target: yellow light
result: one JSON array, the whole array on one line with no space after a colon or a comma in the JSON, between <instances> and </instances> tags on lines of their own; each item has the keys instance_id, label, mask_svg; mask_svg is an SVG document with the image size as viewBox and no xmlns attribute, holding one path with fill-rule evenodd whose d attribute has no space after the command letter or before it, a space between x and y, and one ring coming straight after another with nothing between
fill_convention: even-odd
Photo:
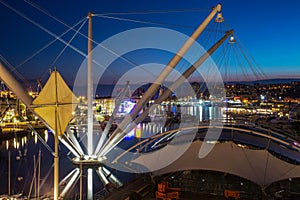
<instances>
[{"instance_id":1,"label":"yellow light","mask_svg":"<svg viewBox=\"0 0 300 200\"><path fill-rule=\"evenodd\" d=\"M45 136L45 140L47 143L48 139L48 131L46 130L44 132Z\"/></svg>"},{"instance_id":2,"label":"yellow light","mask_svg":"<svg viewBox=\"0 0 300 200\"><path fill-rule=\"evenodd\" d=\"M138 124L136 128L135 133L136 138L141 138L142 134L142 129L141 124Z\"/></svg>"},{"instance_id":3,"label":"yellow light","mask_svg":"<svg viewBox=\"0 0 300 200\"><path fill-rule=\"evenodd\" d=\"M34 137L35 144L37 144L38 137L37 136L37 132Z\"/></svg>"},{"instance_id":4,"label":"yellow light","mask_svg":"<svg viewBox=\"0 0 300 200\"><path fill-rule=\"evenodd\" d=\"M17 144L16 139L14 137L14 147L16 150Z\"/></svg>"}]
</instances>

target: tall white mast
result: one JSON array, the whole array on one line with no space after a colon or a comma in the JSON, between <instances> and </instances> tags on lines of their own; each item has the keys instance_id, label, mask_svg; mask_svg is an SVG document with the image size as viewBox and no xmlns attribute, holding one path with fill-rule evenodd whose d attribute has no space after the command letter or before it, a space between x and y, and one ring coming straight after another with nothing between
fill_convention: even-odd
<instances>
[{"instance_id":1,"label":"tall white mast","mask_svg":"<svg viewBox=\"0 0 300 200\"><path fill-rule=\"evenodd\" d=\"M118 127L112 134L109 140L102 148L98 156L103 156L108 153L111 149L117 145L125 135L126 133L122 132L132 121L133 118L134 120L140 111L147 103L153 96L162 84L167 77L184 56L206 27L213 18L217 12L221 12L221 4L218 4L198 27L194 32L186 41L174 56L156 79L148 89L145 93L142 98L137 104L130 114L130 115L126 116L125 118Z\"/></svg>"},{"instance_id":2,"label":"tall white mast","mask_svg":"<svg viewBox=\"0 0 300 200\"><path fill-rule=\"evenodd\" d=\"M90 11L88 14L89 23L88 24L88 71L87 96L88 112L87 110L88 119L88 123L87 142L87 147L88 155L91 156L93 152L93 75L92 54L92 14ZM92 200L93 198L93 191L92 170L90 167L87 171L87 198L88 200Z\"/></svg>"},{"instance_id":3,"label":"tall white mast","mask_svg":"<svg viewBox=\"0 0 300 200\"><path fill-rule=\"evenodd\" d=\"M57 111L58 107L58 103L57 86L57 77L56 68L55 71L55 97L56 99L55 104L56 102L55 109L55 118L54 143L54 150L55 148L54 157L54 200L58 200L59 194L59 154L58 156L59 152L58 145L59 147L59 142L58 133L59 135L58 128L58 113Z\"/></svg>"},{"instance_id":4,"label":"tall white mast","mask_svg":"<svg viewBox=\"0 0 300 200\"><path fill-rule=\"evenodd\" d=\"M11 185L10 182L10 156L11 158L10 154L10 150L8 150L8 194L10 197L10 190L11 192L10 185Z\"/></svg>"},{"instance_id":5,"label":"tall white mast","mask_svg":"<svg viewBox=\"0 0 300 200\"><path fill-rule=\"evenodd\" d=\"M37 192L37 199L39 200L40 198L40 178L41 164L41 149L39 150L38 159L38 174L37 189L38 189Z\"/></svg>"},{"instance_id":6,"label":"tall white mast","mask_svg":"<svg viewBox=\"0 0 300 200\"><path fill-rule=\"evenodd\" d=\"M87 103L88 109L87 113L88 121L87 143L87 147L88 155L91 156L93 152L93 103L93 74L92 55L92 14L90 11L88 14L89 23L88 24L88 71L87 90Z\"/></svg>"}]
</instances>

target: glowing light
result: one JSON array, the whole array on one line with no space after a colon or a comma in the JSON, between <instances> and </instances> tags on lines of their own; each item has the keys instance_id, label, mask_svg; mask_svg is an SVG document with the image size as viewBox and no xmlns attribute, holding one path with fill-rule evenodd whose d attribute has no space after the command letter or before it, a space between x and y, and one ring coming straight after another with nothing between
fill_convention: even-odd
<instances>
[{"instance_id":1,"label":"glowing light","mask_svg":"<svg viewBox=\"0 0 300 200\"><path fill-rule=\"evenodd\" d=\"M236 145L241 148L246 148L247 146L246 145L238 144Z\"/></svg>"},{"instance_id":2,"label":"glowing light","mask_svg":"<svg viewBox=\"0 0 300 200\"><path fill-rule=\"evenodd\" d=\"M88 174L87 179L88 184L87 187L87 191L88 189L87 194L87 199L93 199L93 180L92 171L93 171L90 167L87 171Z\"/></svg>"},{"instance_id":3,"label":"glowing light","mask_svg":"<svg viewBox=\"0 0 300 200\"><path fill-rule=\"evenodd\" d=\"M85 154L83 158L86 160L89 160L90 158L90 156L86 155Z\"/></svg>"},{"instance_id":4,"label":"glowing light","mask_svg":"<svg viewBox=\"0 0 300 200\"><path fill-rule=\"evenodd\" d=\"M37 132L34 137L35 144L37 144L38 137L37 134Z\"/></svg>"},{"instance_id":5,"label":"glowing light","mask_svg":"<svg viewBox=\"0 0 300 200\"><path fill-rule=\"evenodd\" d=\"M104 167L102 167L103 172L107 175L105 176L107 176L114 182L119 186L122 186L122 183L108 170Z\"/></svg>"},{"instance_id":6,"label":"glowing light","mask_svg":"<svg viewBox=\"0 0 300 200\"><path fill-rule=\"evenodd\" d=\"M93 115L90 117L88 117L88 122L87 137L87 147L88 155L92 155L93 151ZM91 110L90 112L92 112ZM90 118L92 119L89 119Z\"/></svg>"},{"instance_id":7,"label":"glowing light","mask_svg":"<svg viewBox=\"0 0 300 200\"><path fill-rule=\"evenodd\" d=\"M48 131L46 129L44 132L45 138L46 143L48 140Z\"/></svg>"},{"instance_id":8,"label":"glowing light","mask_svg":"<svg viewBox=\"0 0 300 200\"><path fill-rule=\"evenodd\" d=\"M14 145L15 150L17 146L16 138L14 138L14 143L13 141Z\"/></svg>"},{"instance_id":9,"label":"glowing light","mask_svg":"<svg viewBox=\"0 0 300 200\"><path fill-rule=\"evenodd\" d=\"M66 185L62 191L60 195L62 197L64 197L66 194L78 179L80 172L81 171L77 168L75 169L68 174L61 182L62 183L66 182L67 179L69 179L68 183Z\"/></svg>"},{"instance_id":10,"label":"glowing light","mask_svg":"<svg viewBox=\"0 0 300 200\"><path fill-rule=\"evenodd\" d=\"M76 157L80 157L80 155L76 152L74 148L68 144L65 140L61 139L63 140L59 140L73 153Z\"/></svg>"},{"instance_id":11,"label":"glowing light","mask_svg":"<svg viewBox=\"0 0 300 200\"><path fill-rule=\"evenodd\" d=\"M135 134L136 138L141 138L142 134L142 128L140 123L139 123L136 128Z\"/></svg>"},{"instance_id":12,"label":"glowing light","mask_svg":"<svg viewBox=\"0 0 300 200\"><path fill-rule=\"evenodd\" d=\"M208 144L216 144L220 142L216 141L211 141L209 140L205 142Z\"/></svg>"},{"instance_id":13,"label":"glowing light","mask_svg":"<svg viewBox=\"0 0 300 200\"><path fill-rule=\"evenodd\" d=\"M109 182L104 174L101 169L101 167L99 167L98 170L96 170L97 173L104 185L110 184L109 183Z\"/></svg>"},{"instance_id":14,"label":"glowing light","mask_svg":"<svg viewBox=\"0 0 300 200\"><path fill-rule=\"evenodd\" d=\"M235 36L231 36L229 40L229 44L235 44L236 42L235 38L233 37Z\"/></svg>"},{"instance_id":15,"label":"glowing light","mask_svg":"<svg viewBox=\"0 0 300 200\"><path fill-rule=\"evenodd\" d=\"M123 101L118 110L119 113L123 113L127 114L131 112L131 111L135 105L136 104L130 101Z\"/></svg>"}]
</instances>

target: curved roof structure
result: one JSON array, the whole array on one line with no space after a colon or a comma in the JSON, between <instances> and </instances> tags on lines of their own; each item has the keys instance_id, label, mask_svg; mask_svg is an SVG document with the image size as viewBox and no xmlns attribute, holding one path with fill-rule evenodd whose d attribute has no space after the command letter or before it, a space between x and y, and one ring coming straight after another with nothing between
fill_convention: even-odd
<instances>
[{"instance_id":1,"label":"curved roof structure","mask_svg":"<svg viewBox=\"0 0 300 200\"><path fill-rule=\"evenodd\" d=\"M208 170L224 172L239 176L247 179L261 186L267 186L273 183L284 179L300 177L300 152L298 146L293 145L293 141L289 141L287 137L281 139L271 134L259 133L256 129L257 134L253 134L253 130L244 128L224 127L218 142L211 143L204 139L199 128L196 138L187 148L187 143L167 142L168 148L163 148L143 154L134 159L132 162L145 166L149 169L153 169L155 176L177 171L190 170ZM213 145L210 152L204 157L200 159L199 152L200 148L205 144L206 145ZM157 169L158 162L163 162L162 167ZM184 150L185 151L176 157L176 152ZM172 156L175 162L168 163Z\"/></svg>"},{"instance_id":2,"label":"curved roof structure","mask_svg":"<svg viewBox=\"0 0 300 200\"><path fill-rule=\"evenodd\" d=\"M291 164L276 157L266 150L255 150L241 147L232 142L220 143L216 144L211 152L205 157L201 159L198 157L199 151L203 141L195 140L189 148L180 158L170 165L162 169L155 171L154 174L159 175L171 172L185 170L210 170L230 173L250 180L262 186L266 186L277 181L290 178L300 177L300 165Z\"/></svg>"}]
</instances>

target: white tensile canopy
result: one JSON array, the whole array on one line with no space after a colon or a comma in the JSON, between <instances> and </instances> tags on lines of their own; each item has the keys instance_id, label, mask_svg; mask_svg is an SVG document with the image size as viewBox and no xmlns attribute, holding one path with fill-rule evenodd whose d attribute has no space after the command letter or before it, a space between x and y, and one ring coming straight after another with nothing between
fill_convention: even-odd
<instances>
[{"instance_id":1,"label":"white tensile canopy","mask_svg":"<svg viewBox=\"0 0 300 200\"><path fill-rule=\"evenodd\" d=\"M74 111L77 100L75 96L63 79L59 73L56 70L51 73L50 77L37 98L33 102L31 107L38 116L42 118L45 123L49 125L52 130L57 130L57 134L61 136L64 132L69 122L72 118L72 112Z\"/></svg>"},{"instance_id":2,"label":"white tensile canopy","mask_svg":"<svg viewBox=\"0 0 300 200\"><path fill-rule=\"evenodd\" d=\"M300 165L295 165L282 160L274 156L266 150L256 150L239 146L233 142L217 143L209 154L205 157L201 159L199 157L199 151L204 141L196 140L190 146L180 157L171 164L161 169L155 170L154 175L160 175L176 171L191 170L208 170L224 172L239 176L247 179L261 186L267 186L277 181L292 178L300 177ZM154 152L140 156L132 162L138 163L143 165L147 160L155 160L157 156ZM169 154L170 155L174 154L174 152L165 152L164 153L167 159ZM151 163L156 166L158 162L147 162L147 164ZM167 148L171 151L175 148ZM150 168L154 168L154 166L146 166ZM300 157L300 152L296 152Z\"/></svg>"}]
</instances>

